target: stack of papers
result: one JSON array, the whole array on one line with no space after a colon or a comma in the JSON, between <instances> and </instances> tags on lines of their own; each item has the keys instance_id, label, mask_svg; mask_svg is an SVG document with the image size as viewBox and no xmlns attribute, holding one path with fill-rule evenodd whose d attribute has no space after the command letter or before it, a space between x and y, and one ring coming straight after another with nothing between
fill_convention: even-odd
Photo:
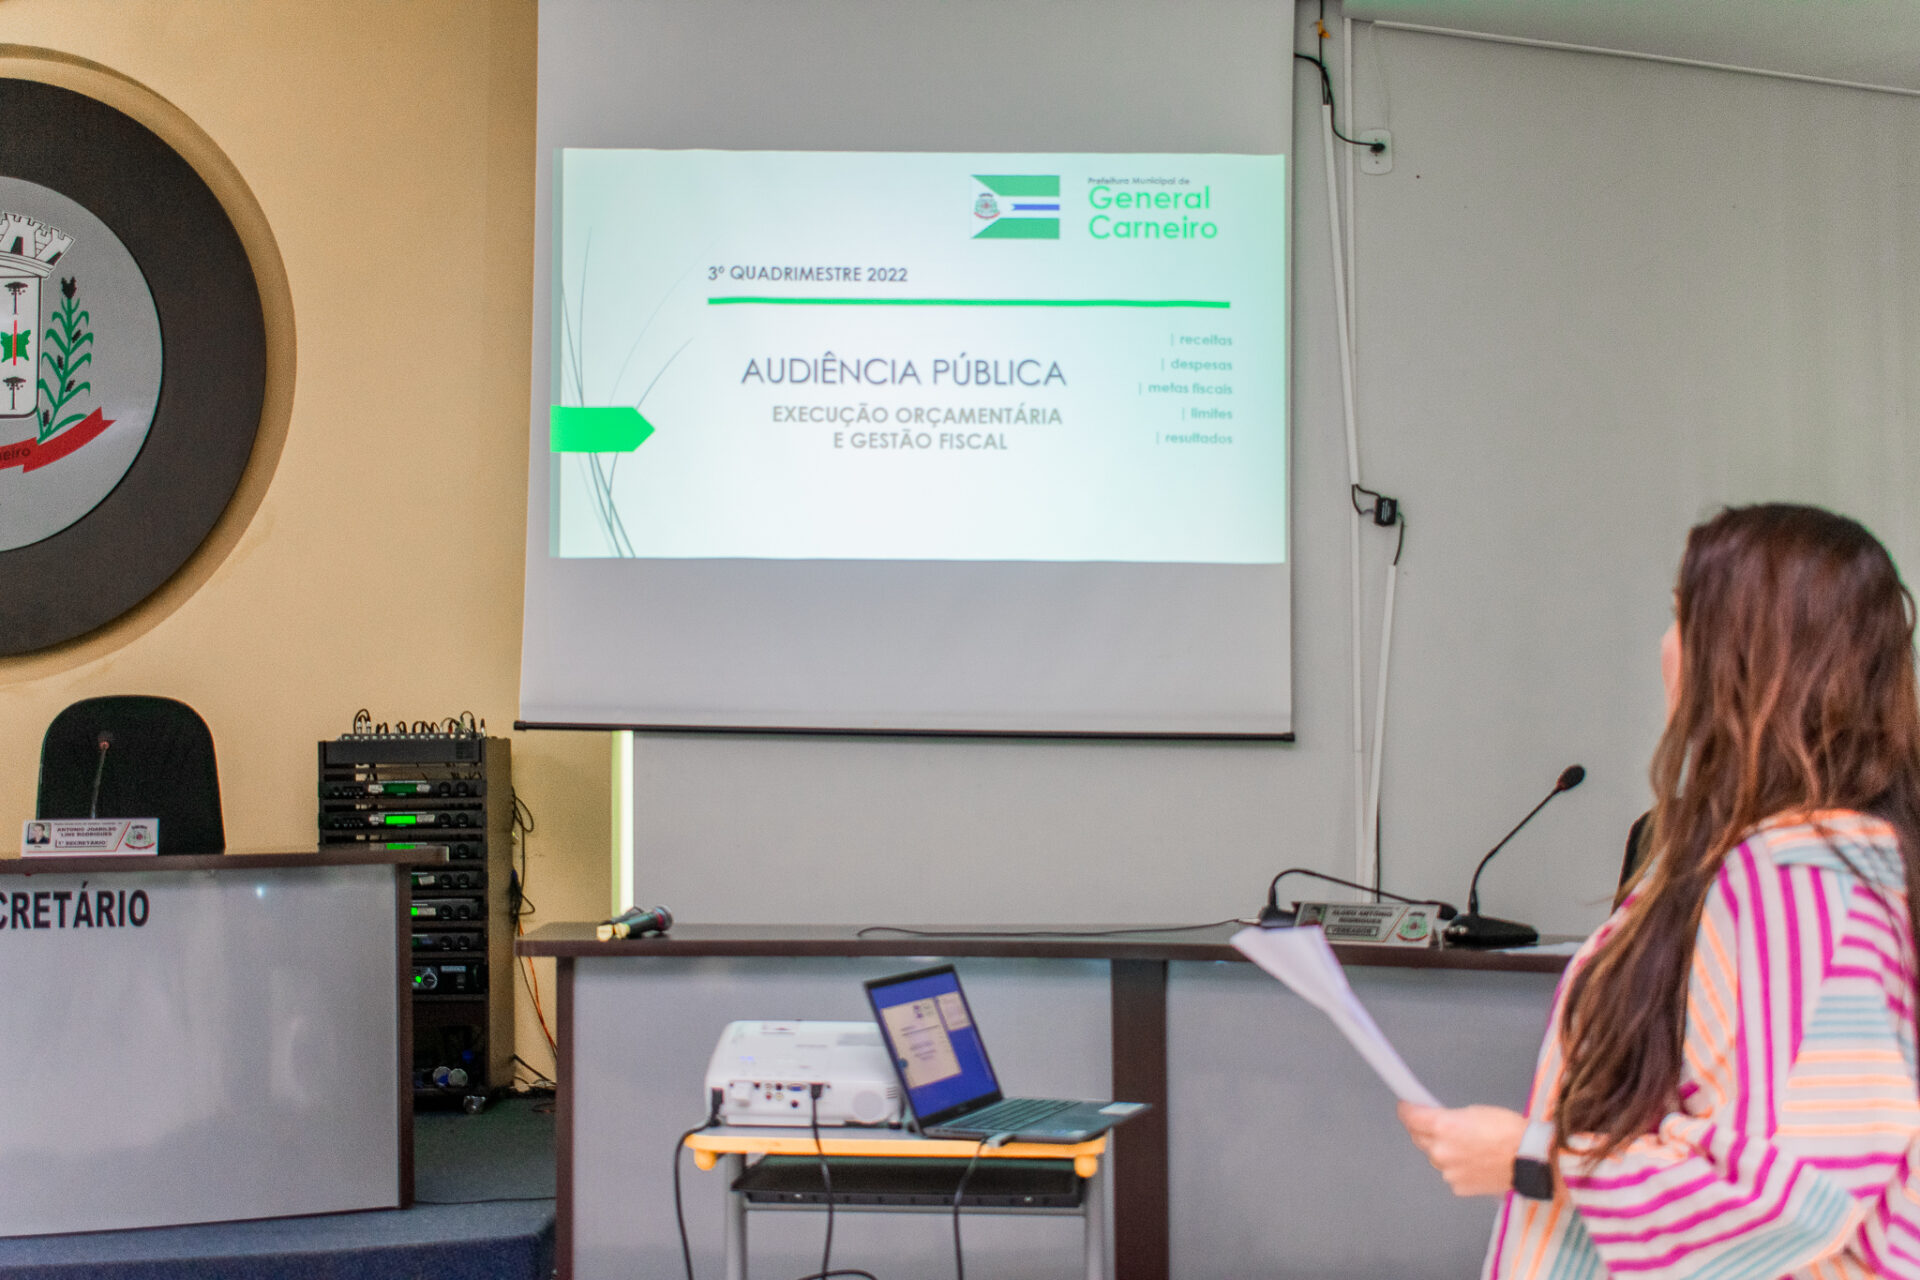
<instances>
[{"instance_id":1,"label":"stack of papers","mask_svg":"<svg viewBox=\"0 0 1920 1280\"><path fill-rule=\"evenodd\" d=\"M1339 961L1334 956L1320 928L1311 926L1279 929L1247 928L1231 937L1231 944L1249 959L1326 1014L1399 1099L1426 1106L1442 1105L1417 1079L1351 990Z\"/></svg>"}]
</instances>

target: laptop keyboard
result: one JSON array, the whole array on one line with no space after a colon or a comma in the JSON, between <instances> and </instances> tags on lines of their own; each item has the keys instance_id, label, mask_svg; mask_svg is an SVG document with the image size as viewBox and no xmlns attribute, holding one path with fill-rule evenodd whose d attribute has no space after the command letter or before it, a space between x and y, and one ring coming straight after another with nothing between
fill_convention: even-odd
<instances>
[{"instance_id":1,"label":"laptop keyboard","mask_svg":"<svg viewBox=\"0 0 1920 1280\"><path fill-rule=\"evenodd\" d=\"M1008 1099L962 1117L955 1122L957 1126L973 1129L1009 1132L1024 1128L1036 1121L1078 1105L1072 1101L1026 1098Z\"/></svg>"}]
</instances>

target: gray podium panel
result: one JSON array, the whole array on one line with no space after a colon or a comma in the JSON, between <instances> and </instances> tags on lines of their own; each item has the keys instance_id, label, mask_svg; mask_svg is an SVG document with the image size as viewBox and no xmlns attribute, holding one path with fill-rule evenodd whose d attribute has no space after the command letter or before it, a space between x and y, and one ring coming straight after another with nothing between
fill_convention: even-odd
<instances>
[{"instance_id":1,"label":"gray podium panel","mask_svg":"<svg viewBox=\"0 0 1920 1280\"><path fill-rule=\"evenodd\" d=\"M1498 1202L1492 1198L1457 1199L1411 1143L1396 1116L1394 1097L1321 1013L1248 964L1172 964L1168 987L1170 1221L1172 1274L1180 1280L1239 1280L1247 1276L1325 1280L1381 1280L1386 1277L1468 1277L1478 1275ZM1553 974L1349 967L1346 973L1355 992L1419 1077L1445 1104L1523 1107L1557 979Z\"/></svg>"},{"instance_id":2,"label":"gray podium panel","mask_svg":"<svg viewBox=\"0 0 1920 1280\"><path fill-rule=\"evenodd\" d=\"M399 1158L397 880L391 866L0 875L0 1077L8 1088L0 1117L0 1235L58 1233L392 1207L401 1199Z\"/></svg>"}]
</instances>

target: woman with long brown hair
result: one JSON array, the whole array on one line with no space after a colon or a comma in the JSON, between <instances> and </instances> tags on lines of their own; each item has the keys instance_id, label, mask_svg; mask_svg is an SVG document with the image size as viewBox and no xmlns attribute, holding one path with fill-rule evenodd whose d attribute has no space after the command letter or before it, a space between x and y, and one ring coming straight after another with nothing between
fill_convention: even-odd
<instances>
[{"instance_id":1,"label":"woman with long brown hair","mask_svg":"<svg viewBox=\"0 0 1920 1280\"><path fill-rule=\"evenodd\" d=\"M1621 904L1572 961L1562 981L1525 1115L1493 1107L1401 1108L1410 1134L1459 1195L1503 1194L1484 1274L1502 1280L1571 1280L1624 1275L1813 1280L1920 1275L1920 1082L1915 1058L1915 906L1906 889L1920 870L1920 703L1916 699L1913 602L1885 549L1858 523L1809 506L1767 505L1728 510L1690 532L1675 594L1676 619L1662 646L1669 719L1653 760L1649 855Z\"/></svg>"}]
</instances>

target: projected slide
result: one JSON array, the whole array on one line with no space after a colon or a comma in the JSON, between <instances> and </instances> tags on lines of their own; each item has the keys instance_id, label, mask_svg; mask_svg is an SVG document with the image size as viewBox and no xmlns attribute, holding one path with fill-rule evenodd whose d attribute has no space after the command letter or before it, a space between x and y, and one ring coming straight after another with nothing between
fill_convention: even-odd
<instances>
[{"instance_id":1,"label":"projected slide","mask_svg":"<svg viewBox=\"0 0 1920 1280\"><path fill-rule=\"evenodd\" d=\"M549 554L564 558L1020 561L1277 565L1286 562L1286 181L1284 156L730 152L566 149L556 168Z\"/></svg>"}]
</instances>

